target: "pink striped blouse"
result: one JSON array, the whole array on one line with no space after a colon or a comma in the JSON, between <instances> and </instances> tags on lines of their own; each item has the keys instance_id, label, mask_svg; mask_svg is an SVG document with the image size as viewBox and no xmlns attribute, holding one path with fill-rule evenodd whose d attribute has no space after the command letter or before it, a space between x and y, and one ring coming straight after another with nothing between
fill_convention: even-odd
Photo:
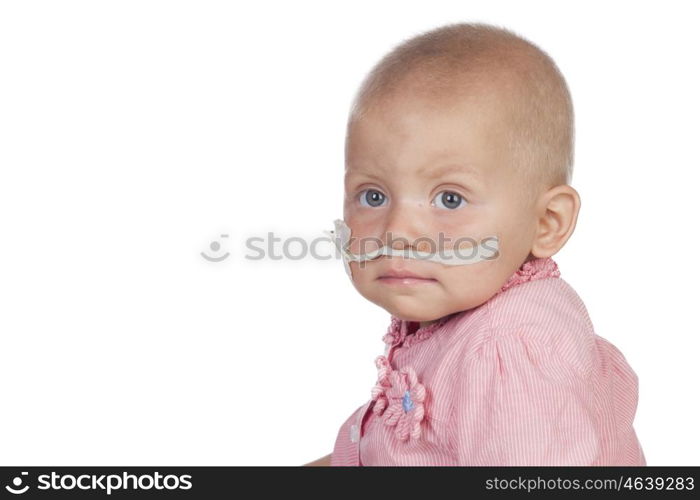
<instances>
[{"instance_id":1,"label":"pink striped blouse","mask_svg":"<svg viewBox=\"0 0 700 500\"><path fill-rule=\"evenodd\" d=\"M558 266L552 258L541 258L524 263L493 297L479 307L453 314L420 329L418 323L393 317L384 339L385 354L376 358L378 376L369 401L354 411L339 430L331 457L332 466L415 465L467 465L482 466L541 465L647 465L633 426L638 397L638 378L618 349L595 333L585 306L573 288L561 278Z\"/></svg>"}]
</instances>

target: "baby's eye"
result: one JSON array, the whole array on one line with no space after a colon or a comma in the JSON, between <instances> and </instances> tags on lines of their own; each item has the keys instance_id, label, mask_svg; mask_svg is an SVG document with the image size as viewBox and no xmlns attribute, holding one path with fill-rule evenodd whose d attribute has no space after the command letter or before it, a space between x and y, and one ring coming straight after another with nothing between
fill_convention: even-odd
<instances>
[{"instance_id":1,"label":"baby's eye","mask_svg":"<svg viewBox=\"0 0 700 500\"><path fill-rule=\"evenodd\" d=\"M377 207L382 205L387 198L380 192L376 190L372 189L365 189L360 194L360 203L362 206Z\"/></svg>"},{"instance_id":2,"label":"baby's eye","mask_svg":"<svg viewBox=\"0 0 700 500\"><path fill-rule=\"evenodd\" d=\"M432 204L442 208L453 210L459 208L465 204L466 204L466 200L460 195L454 192L448 191L443 191L437 195Z\"/></svg>"}]
</instances>

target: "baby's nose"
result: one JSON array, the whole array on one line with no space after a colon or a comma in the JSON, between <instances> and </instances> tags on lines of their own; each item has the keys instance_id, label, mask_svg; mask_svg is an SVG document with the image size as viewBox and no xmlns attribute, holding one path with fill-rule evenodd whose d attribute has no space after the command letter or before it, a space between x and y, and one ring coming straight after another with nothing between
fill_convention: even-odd
<instances>
[{"instance_id":1,"label":"baby's nose","mask_svg":"<svg viewBox=\"0 0 700 500\"><path fill-rule=\"evenodd\" d=\"M406 211L404 210L399 213L391 214L387 226L386 245L397 250L403 250L409 248L413 248L419 251L430 251L431 247L431 243L426 225L422 220L424 218L414 211Z\"/></svg>"}]
</instances>

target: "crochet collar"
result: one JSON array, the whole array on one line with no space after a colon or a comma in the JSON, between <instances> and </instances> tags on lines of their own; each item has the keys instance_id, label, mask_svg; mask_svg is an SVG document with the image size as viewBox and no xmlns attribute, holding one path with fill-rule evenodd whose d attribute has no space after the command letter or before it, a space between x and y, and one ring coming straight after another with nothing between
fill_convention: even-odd
<instances>
[{"instance_id":1,"label":"crochet collar","mask_svg":"<svg viewBox=\"0 0 700 500\"><path fill-rule=\"evenodd\" d=\"M420 328L419 322L403 320L393 315L386 333L382 340L390 346L403 342L403 346L407 347L428 338L452 318L464 311L459 311L443 317L435 322ZM557 263L550 257L545 258L537 258L524 262L519 269L509 277L496 294L523 283L551 277L556 278L560 277L560 272Z\"/></svg>"}]
</instances>

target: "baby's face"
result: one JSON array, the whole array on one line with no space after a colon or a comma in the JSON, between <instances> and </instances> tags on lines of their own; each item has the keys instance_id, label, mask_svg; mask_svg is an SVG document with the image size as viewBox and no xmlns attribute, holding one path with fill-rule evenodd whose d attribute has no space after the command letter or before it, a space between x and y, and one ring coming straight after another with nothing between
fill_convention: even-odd
<instances>
[{"instance_id":1,"label":"baby's face","mask_svg":"<svg viewBox=\"0 0 700 500\"><path fill-rule=\"evenodd\" d=\"M443 249L452 249L454 240L470 238L477 242L488 236L496 235L499 239L499 257L466 265L451 266L422 259L384 256L363 263L351 262L354 286L366 298L400 318L413 321L431 321L452 313L476 307L489 299L529 256L536 230L534 203L520 195L519 178L514 174L505 144L508 120L495 98L486 96L440 104L405 93L382 102L381 108L372 111L350 127L346 152L344 219L352 232L351 252L357 254L371 251L391 240L393 248L402 249L408 245L420 251L430 251L425 238L432 240L432 252L438 248L442 232ZM409 272L427 279L410 281L382 277L389 271ZM382 242L378 244L359 243L363 238Z\"/></svg>"}]
</instances>

